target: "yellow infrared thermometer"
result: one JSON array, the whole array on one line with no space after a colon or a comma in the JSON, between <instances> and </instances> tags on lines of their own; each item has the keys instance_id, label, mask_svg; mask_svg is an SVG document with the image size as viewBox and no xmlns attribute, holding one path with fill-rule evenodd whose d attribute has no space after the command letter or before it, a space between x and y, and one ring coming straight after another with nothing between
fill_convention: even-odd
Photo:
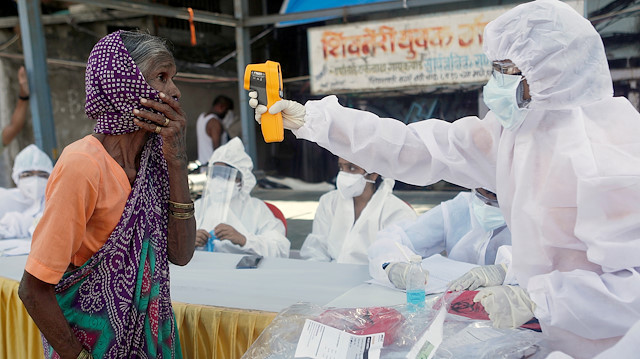
<instances>
[{"instance_id":1,"label":"yellow infrared thermometer","mask_svg":"<svg viewBox=\"0 0 640 359\"><path fill-rule=\"evenodd\" d=\"M257 99L259 104L264 105L269 108L283 97L283 89L280 63L272 61L267 61L264 63L247 65L244 78L244 89L249 90L256 91L258 95ZM261 115L261 127L264 140L268 143L275 142L281 142L284 138L284 130L281 112L274 115L267 112Z\"/></svg>"}]
</instances>

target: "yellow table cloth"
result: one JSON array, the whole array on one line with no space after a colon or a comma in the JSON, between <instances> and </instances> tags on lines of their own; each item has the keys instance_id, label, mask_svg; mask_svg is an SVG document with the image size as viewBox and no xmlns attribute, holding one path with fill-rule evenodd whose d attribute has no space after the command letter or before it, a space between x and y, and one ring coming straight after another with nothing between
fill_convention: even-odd
<instances>
[{"instance_id":1,"label":"yellow table cloth","mask_svg":"<svg viewBox=\"0 0 640 359\"><path fill-rule=\"evenodd\" d=\"M187 359L196 358L219 359L239 359L249 347L274 318L277 313L270 312L236 309L174 302L173 306L181 342L183 357ZM0 359L31 358L43 358L43 353L41 339L39 331L27 312L18 296L18 282L9 278L0 277Z\"/></svg>"}]
</instances>

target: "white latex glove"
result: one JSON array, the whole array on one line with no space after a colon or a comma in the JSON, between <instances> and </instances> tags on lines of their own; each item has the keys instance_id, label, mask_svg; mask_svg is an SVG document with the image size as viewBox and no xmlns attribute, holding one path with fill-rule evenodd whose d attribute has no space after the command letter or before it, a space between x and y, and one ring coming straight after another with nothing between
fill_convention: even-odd
<instances>
[{"instance_id":1,"label":"white latex glove","mask_svg":"<svg viewBox=\"0 0 640 359\"><path fill-rule=\"evenodd\" d=\"M304 119L306 111L304 105L301 104L295 101L287 100L280 100L274 104L268 109L269 113L274 114L281 112L283 119L283 128L292 130L297 129L303 126L305 122ZM255 120L259 123L261 123L261 115L268 111L266 106L258 104L257 95L257 91L253 91L249 92L249 105L255 109Z\"/></svg>"},{"instance_id":2,"label":"white latex glove","mask_svg":"<svg viewBox=\"0 0 640 359\"><path fill-rule=\"evenodd\" d=\"M506 274L506 270L507 268L505 264L499 264L497 265L488 265L474 268L469 271L457 279L449 283L449 290L453 291L470 290L474 290L480 287L498 286L503 284Z\"/></svg>"},{"instance_id":3,"label":"white latex glove","mask_svg":"<svg viewBox=\"0 0 640 359\"><path fill-rule=\"evenodd\" d=\"M399 289L406 290L406 277L410 267L410 264L405 262L392 262L384 269L390 281L395 287ZM428 280L428 271L423 269L425 276L425 284Z\"/></svg>"},{"instance_id":4,"label":"white latex glove","mask_svg":"<svg viewBox=\"0 0 640 359\"><path fill-rule=\"evenodd\" d=\"M406 275L409 269L410 264L405 262L392 262L384 269L390 281L396 288L404 290L406 289Z\"/></svg>"},{"instance_id":5,"label":"white latex glove","mask_svg":"<svg viewBox=\"0 0 640 359\"><path fill-rule=\"evenodd\" d=\"M497 286L485 288L479 291L474 298L474 302L480 302L483 306L488 314L495 328L515 328L519 327L534 317L535 304L530 298L526 290L518 286L510 286Z\"/></svg>"}]
</instances>

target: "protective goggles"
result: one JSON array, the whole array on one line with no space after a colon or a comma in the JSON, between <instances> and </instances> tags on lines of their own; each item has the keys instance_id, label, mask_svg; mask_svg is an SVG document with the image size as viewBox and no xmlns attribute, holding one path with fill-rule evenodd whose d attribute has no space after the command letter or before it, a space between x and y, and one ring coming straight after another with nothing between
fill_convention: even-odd
<instances>
[{"instance_id":1,"label":"protective goggles","mask_svg":"<svg viewBox=\"0 0 640 359\"><path fill-rule=\"evenodd\" d=\"M484 195L476 190L477 189L473 189L472 191L475 196L479 199L485 204L490 206L499 208L499 204L497 198L495 199L489 198ZM492 193L494 192L486 191Z\"/></svg>"},{"instance_id":2,"label":"protective goggles","mask_svg":"<svg viewBox=\"0 0 640 359\"><path fill-rule=\"evenodd\" d=\"M516 66L513 62L509 61L493 61L492 64L492 75L497 82L500 86L504 85L504 75L522 75L522 73Z\"/></svg>"}]
</instances>

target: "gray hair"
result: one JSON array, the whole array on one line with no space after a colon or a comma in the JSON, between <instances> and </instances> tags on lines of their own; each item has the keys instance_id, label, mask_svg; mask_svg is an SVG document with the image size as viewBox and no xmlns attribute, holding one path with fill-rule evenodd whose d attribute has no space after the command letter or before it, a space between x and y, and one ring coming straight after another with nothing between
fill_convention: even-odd
<instances>
[{"instance_id":1,"label":"gray hair","mask_svg":"<svg viewBox=\"0 0 640 359\"><path fill-rule=\"evenodd\" d=\"M136 63L142 73L145 77L154 67L167 62L175 62L174 58L165 40L161 38L142 32L122 31L120 35L124 45L132 58Z\"/></svg>"}]
</instances>

